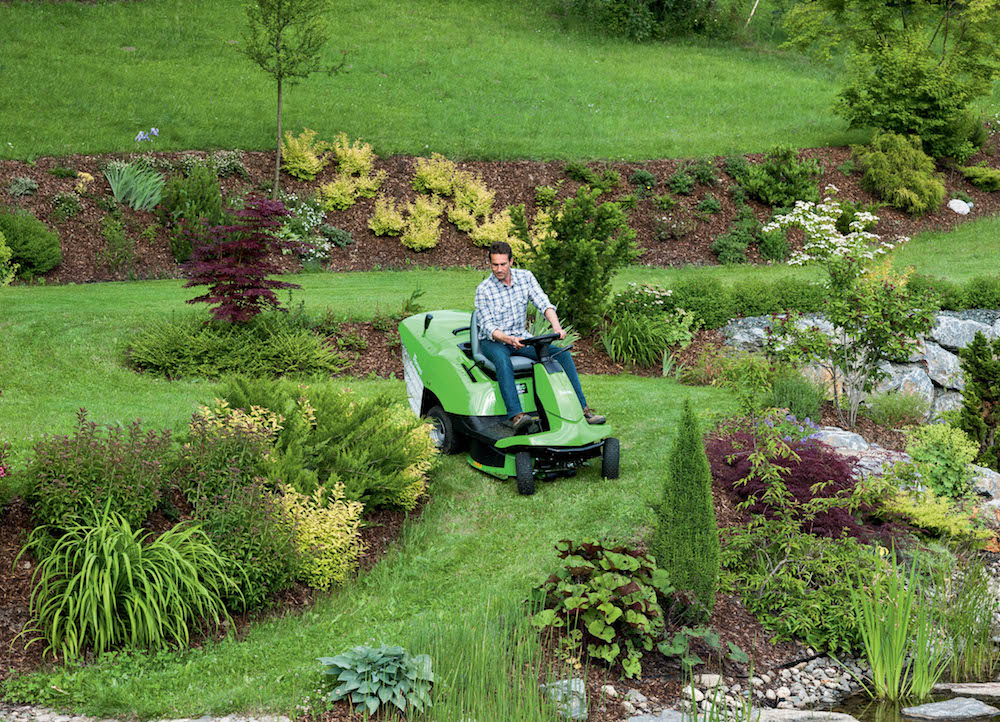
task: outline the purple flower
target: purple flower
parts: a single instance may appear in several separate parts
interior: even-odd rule
[[[150,130],[150,134],[155,137],[158,137],[159,132],[158,128],[154,127],[153,126]]]
[[[148,139],[148,135],[143,131],[140,131],[134,139],[137,143],[142,141]]]

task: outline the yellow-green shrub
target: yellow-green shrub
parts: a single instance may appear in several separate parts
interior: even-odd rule
[[[908,137],[892,133],[882,133],[877,131],[868,147],[854,147],[854,156],[864,173],[861,182],[862,187],[876,194],[893,206],[914,215],[935,211],[943,200],[945,191],[943,183],[935,172],[934,161],[923,151],[920,139],[915,136]]]
[[[456,171],[453,178],[453,188],[455,205],[470,212],[476,218],[486,217],[492,212],[495,193],[488,188],[480,177],[468,172]]]
[[[406,457],[412,461],[401,470],[401,477],[408,482],[396,498],[396,504],[406,510],[412,510],[426,491],[428,474],[437,454],[437,448],[431,436],[431,426],[425,422],[409,429],[404,438]],[[407,406],[397,405],[388,412],[391,423],[402,430],[411,425],[412,415]]]
[[[317,488],[311,496],[300,494],[287,484],[282,487],[281,504],[292,525],[296,547],[302,559],[295,578],[313,588],[326,590],[335,584],[343,584],[354,569],[364,548],[359,534],[363,506],[360,502],[344,500],[344,484],[338,483],[325,488]]]
[[[991,537],[990,531],[975,526],[972,516],[959,505],[955,504],[945,497],[937,495],[931,489],[920,492],[897,492],[895,496],[884,502],[884,508],[888,511],[901,516],[909,523],[935,537],[945,537],[961,541],[970,540],[984,542]]]
[[[293,136],[291,132],[286,132],[281,144],[282,160],[282,167],[289,175],[304,180],[312,180],[328,165],[331,145],[324,141],[315,141],[316,132],[306,127],[298,137]]]
[[[401,238],[402,245],[419,252],[436,246],[440,238],[440,217],[442,210],[442,206],[439,200],[433,197],[417,197],[414,202],[407,205],[408,216],[405,229]]]
[[[907,431],[907,452],[913,460],[914,467],[920,475],[923,483],[939,493],[955,498],[963,496],[971,491],[972,472],[968,466],[976,457],[979,448],[962,430],[945,424],[930,424],[916,427]]]
[[[355,178],[355,191],[358,196],[368,198],[374,198],[382,184],[387,176],[386,171],[382,170],[374,174],[368,174]]]
[[[318,192],[320,206],[326,211],[337,211],[344,210],[352,206],[356,201],[356,182],[353,177],[346,175],[339,175],[332,181],[321,185]]]
[[[339,172],[348,175],[368,176],[373,168],[375,155],[370,144],[364,143],[359,139],[353,143],[349,142],[346,133],[340,133],[335,139],[333,146],[333,153],[337,159]]]
[[[19,266],[11,262],[12,254],[11,249],[7,246],[4,234],[0,230],[0,288],[10,285],[14,278]]]
[[[458,206],[449,207],[447,214],[449,221],[456,226],[459,230],[467,233],[472,231],[476,225],[476,218],[472,211]]]
[[[973,185],[983,190],[991,192],[1000,190],[1000,170],[984,166],[977,165],[968,167],[959,167],[959,170],[967,181]]]
[[[454,163],[438,153],[434,153],[430,159],[416,158],[416,168],[412,182],[414,189],[421,193],[427,193],[444,196],[452,196],[454,178],[456,171],[456,167]]]
[[[470,237],[477,246],[487,247],[492,243],[498,241],[509,242],[513,229],[513,225],[509,209],[506,209],[484,220],[481,224],[470,232]]]
[[[373,214],[368,221],[368,227],[377,236],[399,236],[406,227],[406,220],[401,212],[396,207],[394,199],[380,194],[376,200]]]

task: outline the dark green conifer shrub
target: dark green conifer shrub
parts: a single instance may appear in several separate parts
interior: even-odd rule
[[[681,591],[689,591],[693,596],[692,615],[706,620],[713,609],[719,574],[720,542],[712,501],[710,468],[698,422],[690,403],[686,400],[664,478],[662,499],[657,509],[656,526],[648,549],[659,567],[667,572],[674,587]]]
[[[209,226],[221,225],[223,221],[222,196],[219,181],[212,167],[207,164],[201,163],[194,165],[188,175],[178,174],[171,177],[164,186],[160,204],[164,222],[171,228],[170,247],[176,261],[182,263],[190,259],[194,247],[203,236],[205,229]]]
[[[971,343],[959,351],[966,386],[963,392],[963,404],[957,425],[970,436],[978,445],[977,463],[995,470],[1000,470],[1000,441],[997,437],[997,430],[1000,425],[1000,339],[988,340],[984,334],[978,332]]]
[[[761,163],[750,165],[744,170],[735,165],[731,171],[727,165],[728,173],[745,173],[745,180],[737,179],[746,189],[748,194],[771,206],[780,207],[792,207],[797,200],[814,201],[820,200],[816,180],[822,173],[822,169],[816,160],[798,161],[798,151],[790,146],[778,145],[768,152]]]
[[[515,234],[525,243],[526,250],[519,260],[534,273],[542,287],[546,289],[552,303],[564,311],[565,321],[583,335],[596,327],[602,318],[611,290],[611,281],[616,271],[632,262],[639,255],[634,243],[635,233],[628,225],[624,212],[617,203],[606,202],[599,205],[595,203],[600,191],[580,188],[576,196],[565,200],[552,214],[551,231],[541,240],[534,239],[529,232],[523,206],[513,208],[511,213]]]
[[[915,136],[906,137],[898,134],[876,132],[869,147],[854,147],[854,156],[864,172],[861,182],[862,187],[876,194],[893,206],[914,215],[935,211],[942,203],[945,192],[944,185],[934,172],[934,160],[923,151],[920,139]]]

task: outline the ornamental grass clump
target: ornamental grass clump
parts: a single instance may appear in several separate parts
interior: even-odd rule
[[[938,635],[938,624],[923,596],[917,565],[912,565],[909,574],[899,568],[894,549],[889,559],[883,562],[883,568],[873,578],[856,576],[852,601],[860,632],[864,656],[871,670],[870,684],[862,684],[872,698],[896,702],[908,698],[924,699],[928,696],[947,666],[950,654],[947,642]]]
[[[150,211],[160,202],[165,180],[162,175],[143,163],[133,162],[112,161],[103,172],[108,182],[115,200],[138,211]]]
[[[230,619],[221,599],[227,595],[240,596],[239,586],[234,576],[226,571],[224,562],[199,525],[181,524],[154,538],[152,534],[129,524],[126,519],[105,507],[104,512],[95,512],[87,522],[76,522],[57,530],[48,526],[36,527],[26,547],[39,562],[32,579],[31,609],[38,621],[47,652],[67,660],[79,659],[88,649],[96,655],[121,647],[160,648],[172,643],[187,645],[191,629],[206,620],[217,626]]]

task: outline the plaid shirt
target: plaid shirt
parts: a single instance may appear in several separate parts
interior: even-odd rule
[[[549,308],[554,308],[531,272],[527,270],[511,268],[511,286],[501,282],[492,274],[478,285],[475,296],[475,308],[478,313],[480,339],[493,339],[492,333],[498,329],[504,333],[521,338],[529,336],[526,326],[527,305],[529,300],[542,315]]]

